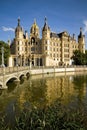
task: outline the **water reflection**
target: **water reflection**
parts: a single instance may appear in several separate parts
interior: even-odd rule
[[[7,92],[10,93],[11,92],[16,88],[17,84],[16,82],[12,81],[11,83],[11,81],[7,83],[8,88]]]
[[[3,112],[7,112],[9,116],[9,110],[15,110],[15,113],[19,112],[19,111],[25,107],[29,107],[31,105],[42,108],[42,107],[46,107],[47,105],[51,105],[52,103],[58,99],[60,99],[62,104],[66,105],[67,107],[71,107],[70,106],[78,108],[80,106],[87,107],[86,105],[87,93],[87,75],[66,75],[66,74],[62,76],[63,75],[57,75],[57,76],[53,74],[49,75],[45,74],[47,75],[41,75],[29,77],[29,79],[24,79],[19,83],[8,83],[8,90],[0,91],[0,111]]]

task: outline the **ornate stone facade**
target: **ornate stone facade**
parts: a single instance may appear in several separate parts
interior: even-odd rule
[[[78,36],[78,43],[76,40],[74,34],[71,37],[66,31],[59,33],[57,33],[51,32],[51,30],[47,23],[47,19],[45,17],[44,27],[43,25],[42,34],[42,38],[40,38],[40,35],[39,28],[35,20],[30,30],[30,34],[29,36],[26,30],[25,33],[20,24],[20,19],[18,19],[18,24],[15,30],[15,37],[13,40],[13,41],[10,46],[11,50],[11,55],[9,63],[9,66],[17,66],[15,65],[22,66],[52,66],[67,65],[71,65],[72,63],[72,59],[71,59],[74,50],[80,50],[80,51],[85,53],[85,37],[82,33],[82,29],[80,27],[80,33]]]

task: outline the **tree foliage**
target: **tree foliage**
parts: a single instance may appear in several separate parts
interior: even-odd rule
[[[3,41],[0,41],[0,65],[2,64],[2,49],[1,48],[4,47],[4,63],[6,67],[8,64],[8,59],[10,55],[10,48],[8,44]]]
[[[87,66],[87,49],[85,52],[85,56],[86,64]]]
[[[73,59],[75,65],[87,65],[87,51],[84,53],[80,52],[82,51],[76,50],[73,52],[72,60]]]

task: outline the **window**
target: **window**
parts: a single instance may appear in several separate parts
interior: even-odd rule
[[[31,47],[31,51],[35,51],[35,48],[33,47]]]
[[[35,38],[33,36],[31,39],[31,43],[35,43]]]
[[[64,47],[69,47],[69,44],[64,44]]]
[[[26,47],[27,46],[27,42],[25,42]]]
[[[69,58],[69,54],[64,54],[64,57]]]
[[[18,40],[18,44],[19,46],[19,42]]]
[[[45,50],[47,50],[47,46],[45,46]]]
[[[45,44],[47,44],[47,41],[45,41]]]
[[[64,52],[69,52],[69,49],[64,49]]]
[[[18,46],[18,50],[19,52],[19,48]]]

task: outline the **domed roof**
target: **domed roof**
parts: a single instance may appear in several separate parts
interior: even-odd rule
[[[35,33],[39,33],[39,28],[37,24],[36,25],[36,20],[34,20],[34,22],[30,30],[30,33],[37,34]]]
[[[36,24],[36,20],[34,20],[34,22],[31,28],[38,29],[39,29],[38,25]]]
[[[23,31],[21,26],[20,25],[20,19],[18,17],[18,24],[15,30],[16,32],[19,31]]]

